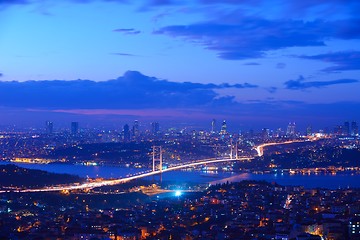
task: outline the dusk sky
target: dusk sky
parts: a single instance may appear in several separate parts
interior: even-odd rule
[[[300,126],[328,127],[348,121],[360,121],[360,0],[354,0],[221,0],[196,0],[192,1],[162,0],[63,0],[0,0],[0,125],[35,123],[42,125],[47,119],[54,122],[79,121],[85,125],[97,123],[119,125],[138,119],[143,122],[157,121],[164,124],[169,123],[194,122],[210,129],[211,119],[227,120],[234,130],[286,127],[288,122],[295,122]]]

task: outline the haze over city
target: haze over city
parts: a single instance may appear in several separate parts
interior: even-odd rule
[[[62,122],[79,121],[85,124],[111,124],[138,119],[143,122],[150,121],[193,122],[207,128],[212,118],[227,120],[234,129],[270,127],[285,127],[291,121],[304,126],[311,125],[320,127],[329,126],[347,121],[360,120],[359,74],[360,62],[360,35],[358,11],[360,4],[358,0],[338,1],[283,1],[279,0],[267,1],[170,1],[71,1],[32,0],[18,1],[6,0],[0,2],[0,99],[1,125],[12,124],[43,125],[46,120]]]

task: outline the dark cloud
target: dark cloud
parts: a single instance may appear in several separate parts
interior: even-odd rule
[[[276,8],[278,13],[282,13],[285,15],[292,15],[292,17],[301,15],[305,15],[307,13],[314,13],[319,14],[325,17],[328,16],[325,14],[332,14],[331,17],[334,15],[339,14],[343,16],[348,15],[357,16],[357,11],[355,10],[360,8],[360,2],[357,0],[316,0],[318,1],[310,0],[295,1],[279,0],[271,0],[271,6]],[[224,5],[232,5],[232,7],[240,7],[253,8],[258,10],[261,9],[265,9],[269,7],[269,0],[198,0],[201,4],[208,5],[213,5],[217,4]]]
[[[32,2],[29,0],[0,0],[0,4],[28,4]]]
[[[0,82],[0,106],[5,107],[11,107],[65,109],[131,109],[158,108],[174,108],[208,106],[221,99],[213,89],[236,88],[253,88],[257,86],[246,83],[232,85],[225,83],[218,85],[210,83],[206,84],[187,82],[177,83],[146,76],[136,71],[127,71],[124,76],[116,79],[102,82],[96,82],[87,80],[65,81],[56,80],[52,81]]]
[[[3,77],[3,73],[0,73],[0,77]]]
[[[147,6],[164,6],[168,5],[179,4],[177,1],[169,0],[147,0],[149,1],[144,1]]]
[[[270,87],[266,89],[267,91],[271,93],[275,93],[276,92],[278,88],[276,87]]]
[[[119,29],[115,29],[112,31],[116,32],[120,32],[126,34],[133,35],[140,34],[141,32],[141,31],[131,28],[121,28]]]
[[[286,88],[286,89],[295,90],[302,90],[310,88],[319,88],[329,86],[331,85],[344,84],[356,83],[360,81],[359,80],[351,79],[341,79],[329,81],[314,81],[306,82],[304,77],[303,76],[299,76],[299,78],[295,80],[290,80],[285,82],[284,84]]]
[[[155,31],[156,34],[163,34],[175,37],[181,37],[193,43],[201,45],[207,49],[219,52],[218,56],[223,59],[234,60],[264,57],[267,51],[276,50],[292,47],[321,46],[325,46],[325,41],[331,39],[355,39],[360,37],[359,23],[358,20],[326,21],[318,20],[311,21],[291,20],[270,20],[259,18],[237,18],[230,20],[231,18],[223,17],[217,20],[186,25],[176,25],[166,26]],[[340,26],[347,26],[345,28]]]
[[[301,58],[314,60],[318,60],[326,62],[335,64],[335,66],[332,66],[324,69],[321,71],[330,72],[334,72],[352,70],[359,70],[360,68],[360,51],[346,51],[342,52],[335,52],[323,54],[308,56],[300,56]]]

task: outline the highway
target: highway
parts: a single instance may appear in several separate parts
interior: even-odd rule
[[[277,143],[277,142],[270,143],[266,143],[259,145],[258,146],[254,148],[256,150],[259,157],[263,156],[264,147],[278,145],[289,144],[293,143],[309,141],[308,139],[304,140],[294,140],[282,142]]]
[[[238,158],[214,158],[198,160],[183,164],[175,165],[162,170],[156,170],[154,171],[150,170],[134,174],[126,177],[115,179],[108,179],[90,182],[82,183],[76,183],[68,185],[52,186],[34,189],[27,189],[5,190],[0,190],[0,193],[9,192],[24,192],[22,193],[31,192],[46,192],[67,191],[85,189],[91,189],[99,187],[116,185],[127,182],[133,180],[151,176],[162,173],[181,169],[201,165],[212,163],[226,162],[231,161],[246,161],[251,160],[255,157],[240,157]],[[297,141],[293,140],[295,141],[291,141],[276,143],[265,143],[258,146],[254,148],[257,152],[259,157],[263,155],[263,148],[267,146],[279,145],[284,144],[288,144],[296,142],[303,142],[301,141]]]

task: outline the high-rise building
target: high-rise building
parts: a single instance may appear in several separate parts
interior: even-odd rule
[[[306,130],[307,137],[308,136],[312,135],[312,126],[308,126]]]
[[[125,124],[123,128],[123,137],[124,141],[129,141],[130,139],[130,129],[128,124]]]
[[[334,127],[334,129],[333,133],[336,135],[342,135],[344,131],[343,130],[343,126],[342,125],[338,125]]]
[[[222,134],[223,135],[227,133],[227,125],[225,120],[222,122],[220,134]]]
[[[268,128],[263,128],[262,131],[262,137],[265,141],[266,140],[270,138],[270,129]]]
[[[294,136],[296,132],[295,131],[296,126],[295,122],[290,122],[287,127],[287,130],[286,135],[289,136]]]
[[[160,131],[159,123],[158,122],[155,122],[151,123],[151,131],[153,135],[158,135]]]
[[[45,122],[46,128],[46,133],[48,134],[52,134],[53,132],[53,122],[49,121],[47,121]]]
[[[79,130],[79,123],[77,122],[71,122],[71,134],[75,135],[78,134]]]
[[[211,133],[215,133],[216,129],[216,121],[214,118],[211,123]]]
[[[343,135],[347,136],[350,135],[350,123],[348,122],[344,122],[343,133]]]
[[[354,136],[358,135],[359,133],[359,129],[357,123],[358,122],[353,121],[351,124],[351,135]]]
[[[133,130],[133,135],[134,137],[138,137],[140,135],[139,128],[139,124],[138,120],[136,120],[134,121]]]

